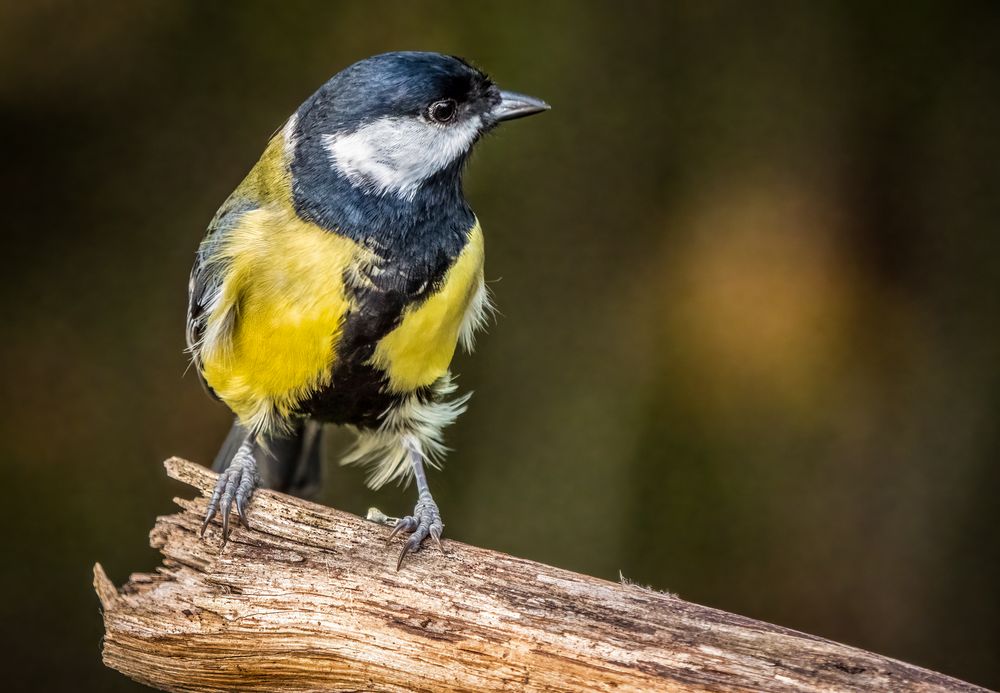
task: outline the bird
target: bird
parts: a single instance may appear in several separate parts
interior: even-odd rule
[[[196,252],[189,283],[186,339],[191,361],[208,393],[229,407],[235,420],[212,466],[219,474],[200,533],[221,513],[223,549],[229,538],[232,507],[245,527],[253,492],[260,486],[305,496],[319,485],[324,433],[329,423],[353,430],[355,441],[340,462],[368,467],[367,485],[376,489],[391,481],[416,484],[417,499],[412,512],[396,520],[386,543],[404,536],[395,569],[430,536],[440,549],[444,522],[428,485],[427,468],[439,468],[446,451],[442,432],[465,411],[470,393],[459,394],[449,367],[458,345],[470,351],[491,310],[491,299],[484,280],[484,233],[463,192],[462,177],[474,145],[501,123],[550,110],[539,98],[500,89],[487,74],[463,58],[431,52],[389,52],[364,59],[340,71],[303,102],[272,136],[256,164],[218,210]]]

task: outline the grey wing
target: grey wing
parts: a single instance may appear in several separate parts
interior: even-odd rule
[[[188,303],[186,333],[186,339],[188,350],[197,361],[199,347],[204,334],[209,308],[213,299],[221,284],[219,268],[213,266],[209,260],[210,248],[205,248],[210,241],[210,237],[204,240],[199,249],[190,275],[188,287]]]
[[[188,286],[188,305],[186,327],[186,337],[187,349],[192,358],[192,362],[209,393],[215,395],[204,381],[200,356],[200,349],[212,303],[216,300],[221,289],[225,267],[215,260],[217,246],[225,240],[228,231],[236,226],[242,216],[258,206],[238,198],[230,198],[217,213],[197,251]]]
[[[205,380],[200,352],[212,298],[221,284],[220,273],[205,260],[203,250],[205,242],[199,250],[190,276],[188,290],[188,304],[186,328],[186,336],[187,350],[191,357],[191,362],[205,390],[213,397],[218,397]]]

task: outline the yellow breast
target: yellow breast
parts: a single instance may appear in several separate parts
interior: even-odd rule
[[[483,282],[484,242],[482,231],[477,221],[471,230],[467,244],[446,275],[439,289],[422,303],[406,309],[399,325],[378,343],[373,358],[373,363],[388,374],[390,388],[396,392],[408,392],[431,384],[446,373],[455,351],[460,331],[465,320],[469,318],[470,307]]]
[[[362,260],[363,251],[350,240],[299,220],[290,210],[262,209],[247,213],[221,250],[229,266],[219,299],[209,316],[209,335],[215,322],[232,320],[231,331],[218,330],[220,337],[202,351],[204,379],[246,424],[270,429],[274,418],[287,416],[307,394],[328,384],[342,320],[348,308],[342,277],[345,268]]]

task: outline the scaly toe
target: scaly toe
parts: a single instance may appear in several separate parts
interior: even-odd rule
[[[386,541],[387,546],[397,534],[404,531],[407,532],[413,532],[418,525],[418,521],[413,516],[407,516],[398,519]]]
[[[234,496],[239,483],[244,473],[242,468],[237,468],[233,473],[228,476],[227,483],[221,499],[222,527],[222,536],[223,534],[222,546],[224,547],[228,541],[230,532],[229,523]]]

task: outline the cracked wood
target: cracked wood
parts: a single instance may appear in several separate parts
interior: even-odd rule
[[[164,463],[170,476],[198,488],[202,496],[195,500],[176,499],[182,512],[159,518],[149,537],[165,558],[154,574],[133,574],[119,591],[97,564],[93,581],[102,606],[105,626],[103,662],[137,681],[168,691],[458,691],[481,690],[538,691],[834,691],[857,690],[914,691],[977,691],[984,690],[930,671],[805,634],[683,601],[673,596],[633,585],[613,583],[446,539],[446,556],[428,546],[395,571],[395,552],[383,547],[389,529],[352,515],[266,490],[256,491],[249,514],[251,530],[238,526],[225,550],[219,551],[219,523],[211,525],[204,540],[199,538],[200,521],[217,475],[198,465],[174,457]]]

